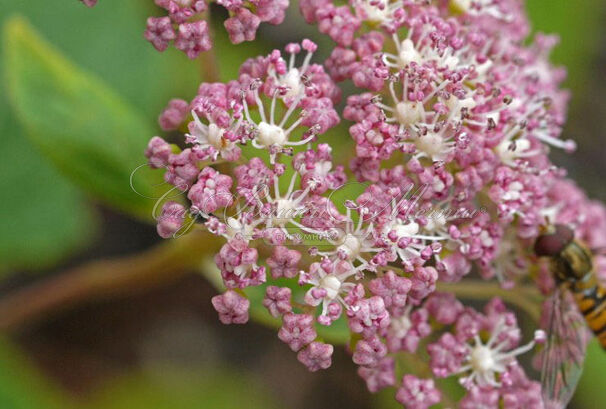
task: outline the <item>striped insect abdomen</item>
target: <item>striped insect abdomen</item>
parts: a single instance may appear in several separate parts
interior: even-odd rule
[[[534,247],[535,253],[540,257],[549,257],[552,271],[557,282],[568,288],[572,293],[581,312],[590,328],[597,337],[602,347],[606,350],[606,290],[598,282],[593,265],[593,259],[592,252],[580,242],[574,238],[574,231],[566,225],[556,224],[551,230],[539,236],[536,241]]]
[[[584,316],[589,327],[594,333],[598,339],[602,347],[606,350],[606,291],[599,284],[594,274],[592,272],[590,279],[585,282],[577,282],[571,289],[581,312]]]
[[[560,255],[562,261],[565,267],[563,273],[565,280],[572,284],[569,287],[573,294],[577,304],[587,323],[591,330],[595,334],[603,348],[606,349],[606,291],[598,282],[593,266],[592,253],[577,241],[573,241],[564,248]]]

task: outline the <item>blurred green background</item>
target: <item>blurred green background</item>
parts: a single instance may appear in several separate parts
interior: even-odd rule
[[[0,312],[8,314],[3,300],[33,287],[29,300],[37,298],[36,286],[71,268],[93,260],[130,254],[157,244],[155,230],[147,218],[154,202],[135,195],[125,183],[133,169],[145,162],[142,153],[148,139],[159,131],[155,118],[171,97],[192,98],[200,81],[200,65],[173,49],[158,54],[142,37],[147,16],[159,14],[152,0],[103,0],[91,11],[75,0],[0,0],[0,23],[2,27],[0,101],[0,216]],[[309,374],[270,329],[254,323],[243,327],[223,327],[208,302],[214,291],[200,274],[187,274],[138,291],[111,292],[0,333],[0,409],[101,408],[105,409],[282,408],[392,408],[391,399],[371,397],[346,353],[337,349],[333,366],[323,373]],[[606,119],[606,64],[605,29],[606,5],[603,1],[527,0],[534,30],[559,34],[562,40],[552,60],[569,68],[567,86],[573,93],[566,133],[580,144],[576,155],[555,154],[556,162],[568,168],[572,177],[594,197],[606,201],[601,175],[606,175],[606,145],[601,140]],[[294,5],[282,26],[262,25],[258,42],[235,46],[227,43],[222,27],[216,30],[221,78],[233,78],[241,61],[306,36],[326,43],[322,60],[331,44],[303,22]],[[573,408],[602,409],[606,400],[606,356],[594,343]],[[158,175],[141,172],[134,181],[135,186],[149,186]],[[212,14],[221,22],[223,15],[215,9]]]

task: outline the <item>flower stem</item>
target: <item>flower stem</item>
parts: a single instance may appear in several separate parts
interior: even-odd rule
[[[212,49],[206,52],[200,59],[200,71],[203,82],[220,82],[220,75],[218,67],[218,63],[217,58],[215,52],[213,47]]]
[[[213,47],[209,50],[201,54],[199,58],[200,62],[200,74],[203,82],[218,82],[221,80],[217,56],[215,51],[217,47],[214,46],[216,38],[213,26],[213,21],[210,17],[210,7],[204,14],[204,18],[208,23],[209,34],[213,43]]]
[[[524,311],[537,323],[540,318],[540,303],[541,295],[535,288],[528,286],[520,286],[510,290],[502,288],[498,283],[492,282],[484,282],[476,280],[463,280],[456,283],[438,283],[437,290],[445,292],[451,292],[462,298],[476,300],[486,300],[494,297],[498,297],[509,303],[518,307]]]
[[[208,233],[193,232],[185,236],[165,242],[139,254],[119,258],[95,261],[91,262],[16,291],[0,300],[0,330],[13,329],[40,319],[46,316],[81,303],[117,296],[159,285],[175,279],[194,269],[201,262],[203,255],[217,250],[219,241]]]
[[[498,297],[509,303],[518,307],[527,313],[535,322],[539,323],[541,312],[541,308],[540,304],[542,299],[541,295],[535,287],[521,285],[512,289],[506,289],[502,287],[496,282],[488,282],[476,280],[462,280],[455,283],[451,283],[437,282],[437,290],[443,292],[450,292],[455,294],[461,298],[475,300],[488,300],[495,297]],[[402,271],[401,269],[389,266],[389,269]]]

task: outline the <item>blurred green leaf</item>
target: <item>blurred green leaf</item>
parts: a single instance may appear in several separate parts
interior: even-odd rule
[[[13,269],[35,269],[48,267],[75,250],[85,245],[91,238],[96,226],[90,209],[81,193],[66,181],[50,165],[28,142],[16,120],[10,113],[4,85],[0,83],[0,175],[0,190],[5,199],[0,202],[0,213],[9,216],[0,218],[0,273]]]
[[[604,372],[606,368],[606,354],[599,344],[595,337],[591,342],[588,347],[583,374],[573,400],[574,405],[570,407],[589,409],[604,409],[605,386],[604,377]]]
[[[5,216],[0,218],[0,273],[16,268],[43,268],[51,265],[87,243],[96,229],[92,213],[81,194],[69,184],[30,146],[9,114],[6,102],[0,98],[0,176],[0,190],[4,199],[0,203],[0,214]]]
[[[0,16],[4,19],[16,14],[27,16],[28,21],[52,44],[61,50],[77,66],[89,72],[93,72],[114,89],[119,91],[120,95],[144,114],[149,125],[155,127],[155,121],[162,108],[170,98],[177,97],[189,98],[195,94],[200,77],[198,64],[190,60],[181,52],[171,47],[164,53],[157,52],[143,37],[147,16],[163,14],[153,1],[143,0],[132,1],[114,0],[102,0],[92,9],[86,7],[78,0],[70,0],[55,2],[40,0],[19,1],[9,0],[0,0]]]
[[[145,162],[142,153],[153,131],[142,117],[102,82],[78,69],[47,43],[21,18],[15,17],[6,22],[4,32],[4,47],[10,103],[26,129],[32,143],[67,177],[87,192],[118,208],[140,217],[149,217],[154,203],[149,197],[159,197],[153,187],[161,182],[161,173],[148,171],[145,167],[136,173],[134,183],[139,195],[130,186],[131,173]]]
[[[567,85],[573,90],[573,101],[576,94],[582,91],[590,82],[586,81],[586,76],[591,65],[595,61],[599,48],[598,46],[603,23],[603,14],[606,10],[605,3],[601,0],[585,0],[582,4],[574,2],[561,0],[527,0],[526,4],[533,31],[538,31],[550,34],[557,34],[560,38],[560,44],[554,49],[552,57],[553,62],[565,66],[568,72],[568,78]]]
[[[72,407],[71,403],[66,401],[64,396],[56,390],[41,377],[30,365],[25,358],[21,357],[20,352],[15,349],[4,339],[0,339],[0,408],[5,409],[64,409]]]
[[[86,407],[92,409],[197,409],[201,408],[216,409],[270,409],[279,407],[272,399],[265,388],[257,382],[251,375],[238,371],[224,369],[209,368],[203,372],[192,372],[181,370],[162,369],[161,374],[143,374],[127,377],[110,385],[97,393]]]

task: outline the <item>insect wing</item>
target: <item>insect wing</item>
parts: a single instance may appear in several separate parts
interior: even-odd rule
[[[586,325],[584,317],[580,314],[575,303],[566,297],[567,293],[561,289],[557,289],[548,301],[547,305],[549,309],[548,330],[548,336],[546,345],[542,355],[542,367],[541,380],[544,405],[546,409],[564,409],[572,397],[582,373],[586,344]]]

